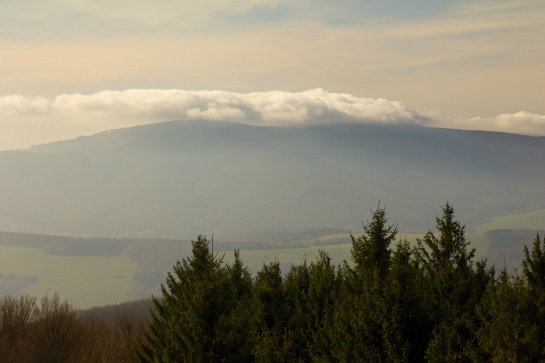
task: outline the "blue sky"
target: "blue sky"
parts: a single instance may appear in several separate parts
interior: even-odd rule
[[[492,130],[545,135],[545,25],[545,1],[380,1],[296,1],[269,0],[201,1],[175,0],[94,1],[42,0],[14,2],[2,0],[0,9],[0,149],[15,148],[136,124],[200,116],[260,124],[310,121],[317,116],[339,115],[362,122],[392,120],[425,123],[432,126]]]

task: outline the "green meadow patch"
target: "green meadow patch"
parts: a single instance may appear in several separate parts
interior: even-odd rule
[[[20,290],[14,285],[8,293],[27,294],[38,297],[58,292],[62,298],[68,300],[77,308],[85,308],[100,305],[118,303],[127,300],[128,293],[134,285],[132,279],[135,267],[127,258],[120,256],[63,256],[46,254],[39,248],[0,245],[0,275],[19,284]]]
[[[476,228],[477,233],[484,233],[488,231],[502,229],[531,229],[536,231],[545,229],[545,209],[535,210],[517,213],[492,218],[490,222],[481,225]]]

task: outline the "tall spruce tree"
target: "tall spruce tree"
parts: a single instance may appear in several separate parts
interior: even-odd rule
[[[243,263],[240,258],[240,252],[235,249],[234,256],[234,263],[226,265],[227,291],[227,297],[224,301],[224,312],[219,318],[216,336],[218,344],[218,354],[220,361],[249,362],[253,362],[251,332],[251,322],[252,318],[251,313],[252,286],[253,282],[249,270]]]
[[[387,360],[382,333],[382,327],[385,317],[385,304],[384,287],[386,283],[391,261],[391,252],[390,245],[396,239],[397,227],[388,224],[384,208],[379,208],[372,213],[372,220],[363,225],[363,234],[357,238],[351,235],[352,245],[352,259],[355,267],[344,266],[346,281],[341,288],[340,302],[337,306],[335,316],[338,330],[335,335],[337,344],[343,348],[334,351],[338,354],[335,358],[342,361],[371,361],[378,362]]]
[[[525,244],[524,249],[524,258],[522,262],[523,272],[532,291],[537,295],[541,295],[545,294],[545,237],[542,242],[539,233],[536,233],[531,252]]]
[[[227,302],[227,277],[226,270],[212,254],[209,248],[209,243],[205,236],[199,235],[197,240],[192,241],[192,257],[176,263],[173,273],[169,273],[166,280],[166,285],[161,285],[162,299],[154,298],[155,311],[152,312],[147,332],[147,339],[142,345],[139,356],[142,361],[153,362],[208,362],[219,361],[219,349],[221,345],[217,338],[217,325],[220,317],[228,306]]]
[[[258,272],[254,281],[252,307],[253,321],[252,336],[254,347],[254,360],[261,362],[290,362],[294,360],[293,347],[293,338],[289,326],[290,308],[286,303],[286,295],[279,260],[274,261],[263,265],[262,270]]]
[[[339,300],[340,284],[341,282],[335,267],[332,263],[331,259],[326,252],[320,251],[318,258],[310,263],[309,270],[309,285],[305,300],[306,311],[308,315],[307,320],[308,327],[307,344],[311,360],[315,362],[330,362],[334,361],[333,351],[334,349],[334,318],[335,304]]]
[[[418,240],[417,255],[423,268],[424,276],[428,284],[427,288],[431,306],[431,318],[435,325],[432,338],[427,349],[426,357],[429,361],[448,362],[468,361],[470,353],[469,343],[471,339],[471,322],[474,312],[474,306],[470,305],[472,289],[472,263],[475,253],[475,249],[469,249],[470,242],[465,240],[465,227],[455,219],[453,207],[448,203],[443,208],[443,214],[441,218],[436,218],[436,227],[438,231],[438,237],[429,230],[422,240]]]
[[[293,265],[285,278],[283,287],[286,299],[285,304],[289,311],[287,323],[289,327],[292,340],[291,349],[293,350],[295,358],[300,361],[310,361],[308,342],[307,338],[311,335],[308,322],[309,316],[309,312],[306,304],[310,281],[309,266],[306,260],[301,265]]]
[[[538,309],[534,318],[537,323],[539,328],[538,331],[539,340],[543,347],[544,347],[541,353],[541,359],[545,359],[545,235],[543,239],[541,239],[539,233],[536,234],[531,252],[528,250],[527,246],[524,246],[524,258],[522,262],[523,274],[526,280],[532,297]]]
[[[357,361],[355,352],[361,350],[362,339],[360,339],[356,324],[355,324],[358,295],[353,285],[353,281],[355,277],[354,272],[346,260],[340,267],[337,275],[338,283],[338,296],[334,303],[333,318],[329,323],[328,336],[331,342],[331,361],[336,362],[346,362]]]
[[[519,276],[514,277],[509,275],[505,267],[501,272],[497,281],[492,278],[484,295],[476,310],[476,314],[480,320],[480,327],[478,333],[478,342],[483,354],[480,361],[508,362],[539,362],[542,346],[539,340],[539,323],[536,319],[537,307],[529,289],[523,279]]]
[[[352,259],[354,263],[354,269],[359,280],[365,285],[370,285],[384,281],[390,265],[391,257],[391,251],[390,246],[395,240],[397,232],[397,226],[389,225],[386,216],[385,208],[379,207],[372,214],[372,219],[362,226],[363,230],[363,234],[358,237],[350,236],[352,243]]]
[[[429,341],[430,321],[424,297],[426,293],[424,282],[418,262],[414,257],[412,248],[405,239],[397,243],[393,253],[387,283],[384,287],[384,317],[382,323],[382,331],[386,360],[392,362],[418,362],[424,360],[425,350]]]

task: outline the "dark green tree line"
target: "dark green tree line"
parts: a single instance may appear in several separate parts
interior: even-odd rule
[[[526,247],[522,275],[510,275],[505,268],[499,274],[483,260],[475,262],[475,251],[466,239],[464,225],[456,220],[453,207],[447,203],[436,221],[436,231],[429,231],[414,246],[397,236],[397,227],[389,224],[384,207],[373,211],[360,236],[351,236],[353,261],[335,265],[323,250],[316,259],[292,267],[284,277],[278,260],[265,264],[252,278],[236,250],[233,265],[224,264],[221,259],[213,255],[205,237],[200,236],[193,242],[193,256],[177,263],[162,289],[162,299],[155,299],[155,308],[139,350],[140,360],[146,362],[435,362],[536,362],[544,359],[545,333],[545,243],[538,235],[531,250]]]

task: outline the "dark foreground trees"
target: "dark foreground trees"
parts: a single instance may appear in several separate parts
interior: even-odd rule
[[[363,235],[352,237],[352,262],[335,265],[324,251],[315,261],[306,261],[282,275],[278,260],[267,264],[252,278],[236,251],[233,265],[225,265],[220,258],[212,254],[205,237],[200,236],[193,243],[193,255],[175,266],[162,289],[162,299],[155,299],[156,310],[148,324],[146,336],[139,349],[139,359],[144,362],[382,362],[480,362],[484,361],[531,362],[544,360],[545,284],[545,248],[538,235],[531,251],[526,249],[522,275],[511,276],[505,269],[499,275],[483,261],[474,261],[474,251],[465,237],[464,226],[454,218],[454,210],[450,204],[445,204],[442,216],[436,219],[436,232],[429,231],[415,246],[397,238],[397,228],[388,223],[384,208],[377,208],[363,228]]]
[[[26,296],[17,297],[7,296],[0,299],[0,363],[42,363],[53,362],[57,363],[114,362],[130,362],[135,360],[135,347],[138,340],[142,325],[136,317],[119,314],[119,321],[114,324],[110,324],[96,317],[85,317],[77,316],[72,306],[65,301],[61,301],[57,293],[52,296],[47,296],[38,301],[35,297]]]
[[[545,360],[545,242],[538,234],[532,246],[525,249],[522,273],[511,275],[505,268],[498,273],[484,261],[474,261],[474,251],[466,239],[464,227],[455,217],[452,205],[446,204],[436,222],[436,230],[430,231],[415,245],[397,237],[397,228],[388,222],[384,208],[375,209],[360,236],[352,236],[352,261],[335,265],[323,250],[314,261],[304,261],[283,274],[277,259],[265,265],[252,277],[236,250],[233,264],[224,264],[221,257],[212,253],[207,239],[200,235],[192,244],[192,255],[176,264],[162,287],[162,296],[153,300],[154,307],[144,330],[136,318],[124,312],[117,313],[109,323],[95,317],[78,316],[71,306],[56,295],[38,300],[32,297],[5,297],[0,300],[0,362],[382,362],[538,362]]]
[[[202,236],[198,236],[197,240],[192,242],[192,257],[177,263],[174,267],[174,272],[168,275],[165,286],[162,286],[162,299],[154,299],[155,308],[146,335],[146,341],[139,353],[141,360],[156,362],[203,362],[218,361],[223,357],[228,356],[237,361],[250,361],[250,352],[245,347],[248,343],[248,335],[250,324],[247,306],[250,300],[251,279],[247,269],[242,266],[237,253],[233,266],[223,266],[221,259],[217,259],[210,250],[208,240]],[[275,291],[267,291],[270,295],[264,300],[280,306],[282,302],[275,300]]]

